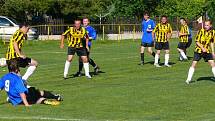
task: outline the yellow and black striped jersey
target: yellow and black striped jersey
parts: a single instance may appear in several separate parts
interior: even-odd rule
[[[182,25],[180,31],[180,33],[185,34],[187,35],[183,35],[179,36],[180,42],[184,42],[187,43],[189,38],[190,33],[189,32],[189,27],[186,25]]]
[[[215,43],[215,30],[213,30],[213,39]]]
[[[61,35],[66,36],[67,36],[68,41],[68,45],[69,47],[73,47],[78,48],[87,46],[86,45],[86,41],[85,41],[88,36],[86,29],[83,27],[82,27],[79,29],[77,29],[73,27],[69,27],[68,30],[67,30]]]
[[[172,28],[170,24],[168,23],[164,24],[160,23],[158,23],[153,31],[156,35],[156,42],[167,42],[168,37],[167,39],[168,34],[171,34],[172,32]]]
[[[21,52],[21,49],[25,40],[26,40],[26,36],[25,35],[21,30],[17,30],[13,35],[10,40],[10,43],[9,43],[6,55],[6,59],[9,60],[19,57],[19,56],[15,51],[14,46],[14,42],[17,42],[18,48]]]
[[[201,29],[197,34],[196,38],[196,42],[198,42],[206,49],[207,53],[211,53],[211,45],[210,47],[211,43],[213,43],[214,42],[213,37],[213,30],[206,31],[205,29]],[[195,51],[195,52],[200,53],[202,53],[202,49],[197,45],[196,44]]]

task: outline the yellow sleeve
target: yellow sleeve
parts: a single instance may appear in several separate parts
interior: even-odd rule
[[[201,37],[203,33],[203,29],[202,29],[200,30],[199,30],[196,36],[196,42],[199,42],[201,39]]]
[[[170,24],[169,25],[169,33],[172,33],[172,28]]]
[[[65,36],[69,33],[70,33],[71,28],[68,29],[61,35]]]
[[[158,31],[159,29],[159,27],[160,23],[158,23],[153,30],[154,33]]]

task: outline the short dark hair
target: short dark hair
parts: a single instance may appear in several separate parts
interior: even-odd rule
[[[29,24],[26,22],[25,22],[21,24],[20,23],[19,28],[25,27],[29,27]]]
[[[162,15],[161,18],[169,18],[165,15]]]
[[[180,17],[180,20],[184,20],[186,22],[188,21],[186,19],[182,17],[181,19]]]
[[[19,67],[17,61],[13,59],[14,60],[10,60],[8,63],[8,68],[9,72],[15,72],[19,71]]]
[[[145,11],[143,15],[147,15],[150,16],[149,12]]]

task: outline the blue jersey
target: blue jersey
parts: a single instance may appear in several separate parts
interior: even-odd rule
[[[96,40],[97,35],[95,29],[93,27],[89,26],[85,27],[86,31],[87,30],[89,37],[90,37],[94,40]],[[88,43],[88,45],[90,48],[92,44],[91,39]]]
[[[155,22],[153,20],[149,19],[148,21],[143,20],[142,23],[142,30],[143,34],[142,39],[142,43],[152,43],[153,42],[152,33],[153,32],[148,32],[147,29],[152,30],[155,28]]]
[[[25,86],[22,79],[21,78],[21,77],[14,73],[9,73],[5,75],[5,77],[4,75],[0,81],[0,87],[1,91],[3,89],[6,91],[9,98],[9,100],[14,106],[20,104],[22,101],[20,94],[21,93],[28,93],[28,89]]]

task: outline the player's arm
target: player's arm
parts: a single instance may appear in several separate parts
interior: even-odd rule
[[[172,35],[172,28],[170,24],[169,25],[169,30],[167,36],[168,41],[171,37]]]
[[[24,93],[20,93],[20,96],[25,106],[32,106],[30,105],[29,104],[26,98],[26,94]]]
[[[85,35],[86,47],[89,52],[89,46],[88,45],[89,39],[89,35],[87,34]]]
[[[97,36],[97,34],[94,28],[92,28],[92,36],[88,38],[90,39],[88,40],[96,40]]]
[[[16,40],[15,42],[14,40],[13,45],[15,52],[20,56],[18,57],[25,58],[26,57],[20,50],[18,47],[18,44]]]
[[[66,31],[61,35],[60,48],[64,48],[64,41],[65,37],[70,31],[70,29],[69,29]]]
[[[156,25],[156,26],[152,32],[152,37],[154,41],[155,38],[155,34],[158,30],[158,25]]]
[[[197,34],[196,39],[196,45],[200,48],[202,48],[200,49],[204,52],[206,52],[206,50],[202,45],[202,43],[201,45],[199,41],[201,40],[202,33],[203,33],[201,29]]]

